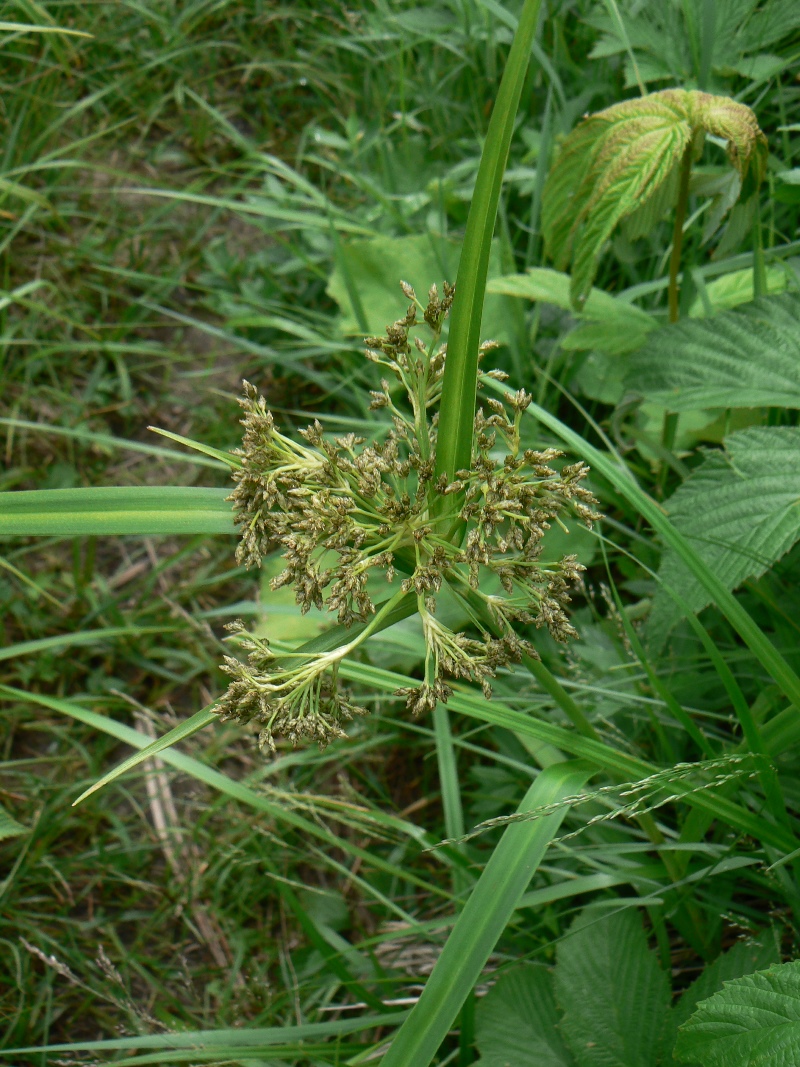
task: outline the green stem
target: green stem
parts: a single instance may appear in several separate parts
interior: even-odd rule
[[[753,279],[754,299],[767,295],[767,281],[761,221],[760,203],[758,193],[754,193],[753,246]]]
[[[669,270],[668,301],[669,322],[674,323],[680,319],[680,293],[678,280],[683,242],[683,230],[688,206],[689,188],[693,151],[693,144],[691,138],[682,157],[680,172],[678,197],[676,208]],[[679,415],[668,411],[664,416],[662,430],[662,447],[671,452],[674,447],[677,431]],[[667,466],[662,464],[659,479],[661,489],[666,478]]]
[[[436,463],[436,478],[443,474],[451,481],[456,471],[469,466],[471,457],[481,323],[491,247],[503,177],[508,157],[516,114],[528,66],[532,44],[538,23],[541,0],[525,0],[491,116],[468,217],[457,277],[457,289],[452,312],[442,392]],[[437,506],[455,511],[457,493],[447,498],[437,498]]]
[[[679,273],[683,241],[683,229],[687,212],[693,148],[691,140],[684,152],[681,163],[678,197],[674,224],[672,248],[670,259],[668,294],[669,319],[671,323],[677,322],[680,316],[678,275]]]

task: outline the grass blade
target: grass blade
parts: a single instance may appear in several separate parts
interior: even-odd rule
[[[404,1018],[405,1013],[396,1013],[291,1026],[246,1029],[242,1028],[143,1035],[99,1041],[82,1041],[66,1044],[56,1044],[43,1048],[31,1047],[11,1049],[0,1049],[0,1055],[6,1056],[47,1052],[107,1052],[142,1049],[193,1050],[201,1051],[219,1048],[245,1050],[257,1047],[266,1050],[274,1046],[282,1046],[294,1042],[315,1040],[355,1033],[380,1026],[393,1025]]]
[[[132,626],[128,627],[112,627],[81,631],[75,633],[58,635],[21,642],[0,648],[0,661],[45,651],[59,650],[77,645],[83,645],[118,637],[133,637],[151,634],[163,635],[176,632],[179,627]]]
[[[201,448],[210,458],[189,454],[143,442],[116,437],[110,434],[98,433],[79,428],[71,428],[40,423],[19,419],[2,417],[0,421],[0,425],[47,434],[65,437],[90,444],[98,445],[105,449],[118,449],[156,456],[171,462],[184,462],[226,471],[237,462],[234,458],[221,462],[227,454],[205,447]],[[186,439],[174,434],[170,434],[165,431],[155,431],[181,443],[187,443]],[[201,447],[192,443],[194,449]]]
[[[0,493],[0,535],[23,536],[44,535],[70,537],[84,535],[126,535],[233,534],[235,530],[231,505],[226,500],[230,490],[187,486],[136,486],[16,491]]]
[[[549,844],[561,825],[566,809],[536,820],[509,826],[495,849],[448,939],[418,1002],[398,1032],[382,1063],[382,1067],[426,1067],[432,1061],[518,904]],[[518,810],[524,812],[558,801],[579,791],[592,772],[585,764],[570,761],[553,765],[542,772],[525,795]]]

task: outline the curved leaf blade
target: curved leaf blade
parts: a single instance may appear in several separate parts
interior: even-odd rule
[[[419,1000],[400,1029],[382,1061],[382,1067],[428,1067],[475,983],[566,814],[566,807],[535,821],[510,824],[489,860],[462,912],[458,918]],[[523,799],[518,810],[526,811],[563,800],[579,791],[592,772],[587,764],[571,762],[552,764],[540,774]]]
[[[557,268],[564,270],[572,263],[571,297],[574,306],[581,308],[590,291],[603,247],[618,223],[637,212],[640,225],[645,220],[648,204],[665,207],[665,186],[670,186],[686,152],[691,152],[705,131],[726,139],[729,158],[742,180],[750,173],[756,185],[763,179],[768,145],[751,109],[733,100],[696,91],[669,89],[618,103],[583,120],[568,136],[550,172],[543,191],[542,222],[545,245]],[[650,223],[657,213],[650,210]]]

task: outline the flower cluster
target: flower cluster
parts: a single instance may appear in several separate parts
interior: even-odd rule
[[[582,462],[556,469],[550,464],[562,456],[557,450],[524,450],[520,442],[520,420],[532,397],[520,390],[505,403],[489,398],[475,416],[472,462],[451,481],[435,474],[437,417],[446,352],[440,336],[455,290],[445,283],[442,297],[434,285],[424,306],[405,282],[402,291],[411,302],[404,317],[391,324],[383,337],[367,337],[366,357],[388,373],[372,396],[371,408],[387,413],[385,434],[371,442],[351,434],[330,439],[317,421],[301,432],[302,442],[283,435],[254,387],[244,382],[244,435],[232,499],[241,539],[236,558],[246,566],[259,565],[265,553],[282,548],[284,568],[272,588],[291,585],[303,613],[313,606],[333,612],[345,629],[359,623],[350,642],[329,653],[300,656],[300,665],[287,668],[276,662],[267,645],[247,634],[239,635],[250,655],[248,665],[229,657],[225,669],[234,677],[219,707],[222,717],[262,723],[261,745],[272,748],[275,733],[295,742],[303,736],[324,743],[341,733],[341,723],[361,711],[340,694],[335,676],[340,660],[366,639],[402,601],[413,598],[422,622],[426,648],[425,676],[420,685],[402,692],[412,713],[429,710],[452,693],[446,679],[468,679],[482,684],[485,693],[497,668],[536,651],[518,632],[522,625],[544,626],[560,642],[576,634],[566,614],[570,588],[583,569],[573,555],[551,563],[543,560],[543,534],[568,506],[587,524],[598,518],[592,494],[581,484],[589,470]],[[474,622],[475,636],[453,631],[436,617],[437,597],[446,582]],[[368,578],[377,571],[398,591],[376,605]],[[503,372],[490,371],[483,378],[505,379]]]

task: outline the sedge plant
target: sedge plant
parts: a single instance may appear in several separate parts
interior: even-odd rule
[[[237,638],[249,655],[247,664],[232,656],[227,665],[233,680],[217,709],[206,709],[152,746],[143,747],[142,735],[55,697],[48,706],[144,749],[103,781],[109,781],[153,752],[165,749],[165,760],[257,811],[294,824],[334,849],[336,840],[293,812],[281,811],[257,792],[168,749],[217,715],[243,721],[257,719],[268,752],[276,737],[327,743],[361,710],[343,681],[390,693],[402,690],[413,713],[442,705],[587,761],[557,763],[539,776],[519,808],[538,817],[509,827],[458,919],[444,952],[409,1019],[395,1037],[383,1063],[416,1065],[431,1061],[470,992],[571,800],[591,773],[641,780],[660,769],[597,737],[568,692],[536,661],[521,629],[532,622],[569,637],[569,622],[563,612],[570,582],[578,576],[574,560],[549,560],[537,553],[542,528],[577,503],[591,521],[593,504],[582,483],[582,462],[556,471],[551,453],[528,453],[519,440],[524,423],[532,417],[590,462],[682,558],[768,673],[795,703],[800,695],[799,679],[783,656],[662,511],[614,457],[588,444],[551,413],[528,403],[527,394],[508,390],[496,375],[483,377],[484,391],[495,390],[475,420],[481,348],[481,313],[492,231],[518,102],[539,15],[537,3],[525,3],[493,112],[469,217],[455,294],[448,288],[421,302],[408,290],[409,312],[367,347],[387,378],[372,400],[393,419],[388,435],[377,443],[360,442],[354,434],[332,440],[313,424],[300,440],[282,432],[254,389],[245,398],[246,439],[238,456],[204,449],[208,463],[227,465],[235,476],[233,515],[227,490],[188,489],[179,500],[172,488],[8,493],[0,510],[0,532],[46,534],[232,533],[235,516],[243,536],[240,559],[257,565],[266,548],[279,544],[286,554],[286,570],[276,583],[293,585],[301,606],[332,608],[338,621],[318,639],[288,650],[240,630]],[[553,167],[568,188],[566,211],[576,230],[566,236],[575,287],[584,293],[605,240],[623,215],[676,205],[668,306],[675,306],[690,167],[704,130],[727,141],[735,168],[745,184],[763,172],[763,140],[749,110],[721,98],[674,91],[618,106],[580,125]],[[567,730],[469,692],[459,682],[491,683],[493,670],[520,657],[574,724]],[[771,822],[717,790],[686,791],[705,828],[712,817],[788,856],[796,846],[794,827],[773,810]],[[377,630],[417,612],[427,640],[423,679],[404,678],[357,661]],[[375,1008],[377,998],[334,959],[323,935],[308,935],[348,989]],[[771,755],[782,745],[778,724],[747,723],[749,748]],[[452,588],[471,624],[469,633],[447,625],[437,602],[446,582]],[[579,130],[587,154],[572,156],[585,170],[577,186],[563,170]],[[591,190],[608,196],[576,211],[576,199]],[[453,298],[447,354],[441,352],[444,317]],[[545,218],[558,198],[558,184],[545,191]],[[375,577],[386,578],[387,597],[377,595]],[[495,576],[500,589],[486,594],[486,576]],[[631,171],[617,170],[608,161],[630,161]],[[781,724],[796,731],[789,715]]]

